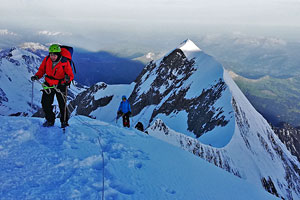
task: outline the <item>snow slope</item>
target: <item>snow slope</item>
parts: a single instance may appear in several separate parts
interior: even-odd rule
[[[107,123],[80,116],[71,118],[70,126],[64,135],[59,127],[41,128],[42,120],[37,118],[0,117],[0,169],[0,199],[102,199],[102,195],[107,199],[143,199],[147,200],[158,199],[191,199],[230,200],[277,199],[277,198],[257,187],[246,182],[185,151],[154,138],[136,130],[117,127]],[[101,155],[103,150],[104,160]]]
[[[18,48],[13,48],[9,50],[3,50],[0,54],[0,111],[0,115],[5,115],[14,114],[19,112],[23,112],[25,114],[32,113],[31,108],[32,88],[32,84],[30,78],[37,70],[37,68],[42,61],[40,57],[32,53],[22,49]],[[36,85],[33,87],[34,101],[33,103],[36,110],[38,104],[40,104],[41,96],[39,91],[41,88]]]

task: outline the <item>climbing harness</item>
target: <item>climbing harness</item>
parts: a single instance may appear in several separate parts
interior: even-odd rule
[[[44,88],[41,90],[46,92],[46,94],[50,94],[51,93],[51,89],[54,88],[55,90],[57,86],[56,85],[50,86],[45,85],[47,84],[41,83],[42,87]]]

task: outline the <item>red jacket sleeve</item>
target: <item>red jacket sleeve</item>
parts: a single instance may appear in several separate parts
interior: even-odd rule
[[[39,79],[43,77],[46,72],[46,65],[47,57],[45,57],[40,66],[37,73],[35,75],[39,77]]]

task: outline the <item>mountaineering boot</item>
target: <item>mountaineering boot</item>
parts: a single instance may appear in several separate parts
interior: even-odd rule
[[[48,121],[44,122],[42,126],[45,127],[49,127],[54,126],[54,122],[51,122]]]
[[[61,122],[61,128],[65,128],[65,127],[69,126],[68,122]]]

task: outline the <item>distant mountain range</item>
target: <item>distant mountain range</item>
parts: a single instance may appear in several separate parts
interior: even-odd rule
[[[276,78],[269,76],[265,76],[258,79],[252,79],[246,78],[233,72],[230,73],[230,74],[246,96],[249,100],[260,113],[271,123],[275,126],[279,126],[283,122],[287,122],[295,127],[300,125],[300,104],[299,106],[300,98],[300,76],[296,76],[288,78]]]
[[[294,41],[292,42],[277,38],[271,37],[258,37],[246,35],[239,33],[234,33],[236,34],[224,35],[218,34],[199,37],[199,41],[200,47],[213,56],[227,69],[235,72],[247,78],[259,78],[267,75],[278,78],[286,78],[300,75],[299,65],[300,61],[299,53],[300,49],[300,41]]]

